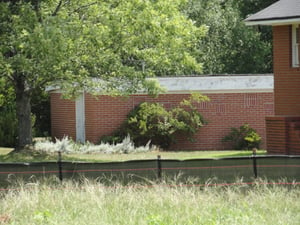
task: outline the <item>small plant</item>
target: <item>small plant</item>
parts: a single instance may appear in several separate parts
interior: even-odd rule
[[[41,223],[45,223],[45,222],[47,223],[50,218],[51,220],[51,217],[53,217],[52,213],[51,213],[47,210],[45,211],[36,211],[34,214],[33,219],[38,222]]]
[[[234,149],[239,150],[249,150],[255,148],[259,148],[261,142],[261,138],[257,132],[247,124],[245,124],[237,128],[231,128],[231,132],[222,139],[223,142],[228,142],[232,143]]]

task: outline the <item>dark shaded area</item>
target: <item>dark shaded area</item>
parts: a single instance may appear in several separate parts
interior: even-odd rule
[[[73,180],[80,181],[82,178],[87,179],[95,179],[107,185],[118,183],[126,185],[133,182],[140,183],[144,185],[151,184],[162,179],[167,180],[172,180],[178,182],[186,182],[192,179],[195,184],[204,184],[208,182],[215,184],[226,183],[232,183],[242,179],[243,182],[254,182],[256,177],[269,181],[300,182],[300,156],[251,156],[247,157],[240,157],[216,159],[169,160],[156,159],[152,160],[137,160],[121,162],[99,163],[65,162],[67,161],[60,162],[12,163],[0,163],[0,187],[6,187],[15,184],[16,181],[21,180],[28,182],[35,180],[56,176],[58,180]]]
[[[33,116],[34,115],[33,134],[34,137],[44,137],[51,136],[51,120],[50,101],[50,97],[48,93],[46,93],[42,90],[38,90],[33,94],[31,102],[32,112]]]

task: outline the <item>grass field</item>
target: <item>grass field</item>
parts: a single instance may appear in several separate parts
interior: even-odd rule
[[[42,224],[71,225],[92,224],[103,225],[209,225],[238,225],[242,224],[269,225],[300,225],[300,185],[271,185],[261,181],[253,185],[245,184],[233,185],[228,187],[220,186],[197,186],[186,183],[182,185],[175,181],[170,183],[150,183],[147,187],[134,184],[123,186],[113,183],[108,187],[90,180],[83,179],[82,184],[66,181],[59,185],[56,179],[43,181],[32,179],[32,183],[17,183],[6,189],[0,189],[0,224],[10,224],[21,225],[25,224],[38,225]],[[138,159],[155,159],[159,154],[164,159],[178,159],[211,158],[246,156],[252,155],[252,151],[197,151],[195,152],[156,152],[125,154],[81,154],[63,155],[63,160],[84,161],[122,161]],[[47,161],[56,160],[58,156],[34,152],[11,154],[9,149],[0,148],[0,161]],[[266,154],[266,151],[259,151],[258,155]]]
[[[59,225],[74,224],[79,225],[83,224],[112,225],[211,225],[217,224],[228,225],[254,224],[259,225],[295,225],[300,224],[300,187],[270,186],[265,185],[221,187],[196,187],[156,185],[150,187],[126,186],[105,187],[95,183],[86,182],[85,184],[66,183],[58,186],[38,184],[23,185],[10,191],[0,192],[0,224],[55,224]]]

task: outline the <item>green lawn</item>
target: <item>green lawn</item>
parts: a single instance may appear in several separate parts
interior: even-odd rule
[[[252,155],[252,151],[162,151],[160,152],[137,153],[133,154],[71,154],[65,157],[68,157],[74,159],[86,161],[122,161],[133,160],[152,159],[156,159],[159,154],[162,159],[174,159],[183,160],[187,159],[208,158],[216,158],[229,157],[248,156]],[[261,150],[256,154],[266,154],[266,151]]]
[[[162,159],[176,159],[180,160],[202,158],[214,158],[231,157],[248,156],[252,155],[252,151],[159,151],[155,152],[140,153],[128,154],[81,154],[63,154],[63,160],[70,161],[84,161],[103,162],[120,161],[135,160],[152,159],[156,159],[159,154]],[[36,152],[32,151],[19,153],[7,154],[13,149],[5,148],[0,148],[0,162],[22,162],[45,161],[57,161],[57,155],[55,154],[50,155],[43,153]],[[259,155],[265,155],[267,151],[261,150],[256,153]]]
[[[0,155],[5,155],[12,151],[14,149],[12,148],[8,148],[0,147]]]

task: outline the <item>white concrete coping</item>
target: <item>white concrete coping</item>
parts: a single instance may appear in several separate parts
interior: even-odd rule
[[[263,74],[261,75],[222,75],[218,76],[214,75],[210,76],[176,77],[158,77],[156,78],[161,86],[166,90],[166,94],[181,93],[201,92],[202,93],[236,93],[273,92],[274,81],[273,78],[273,74]],[[60,93],[59,87],[49,86],[46,89],[46,91]]]
[[[238,93],[261,92],[273,92],[274,82],[272,74],[266,74],[264,75],[247,75],[225,76],[208,76],[186,77],[165,77],[157,78],[161,86],[167,90],[167,93],[187,93],[194,92],[198,91],[202,93]]]

